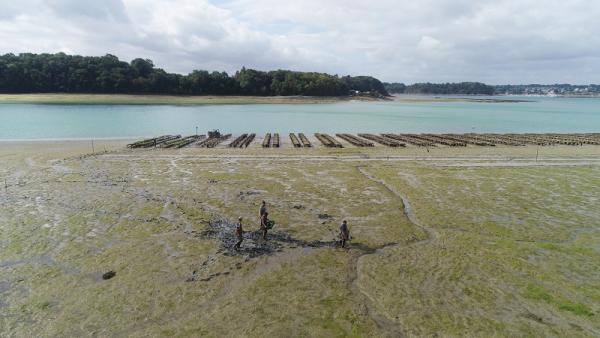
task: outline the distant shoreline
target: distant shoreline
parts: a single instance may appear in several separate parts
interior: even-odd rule
[[[77,104],[100,105],[104,104],[113,105],[185,105],[240,104],[327,104],[343,102],[383,102],[387,101],[410,102],[469,102],[492,103],[513,103],[532,102],[537,98],[552,97],[542,95],[493,95],[493,97],[481,97],[485,95],[452,94],[448,95],[434,94],[395,94],[386,98],[379,98],[368,96],[243,96],[216,96],[212,95],[200,96],[152,95],[122,94],[75,94],[53,93],[40,93],[36,94],[0,94],[0,104]],[[562,95],[553,97],[560,98],[600,98],[597,96],[580,96]],[[528,99],[514,99],[510,97],[524,97]]]
[[[49,93],[47,94],[0,94],[0,104],[5,103],[55,104],[111,104],[134,105],[194,105],[217,104],[308,104],[331,103],[354,101],[363,101],[368,102],[385,100],[367,96],[343,96],[337,97],[327,96],[323,97],[311,96],[200,96],[145,95],[113,94],[73,94]]]
[[[551,95],[535,94],[496,94],[494,95],[501,96],[514,96],[525,97],[529,97],[556,98],[583,98],[581,99],[590,98],[600,98],[600,95],[594,95],[590,94],[586,95],[564,94]]]
[[[453,94],[448,94],[444,95],[438,94],[396,94],[392,96],[393,100],[400,102],[410,102],[414,103],[425,102],[464,102],[487,103],[512,103],[535,102],[532,100],[502,98],[505,95],[494,95],[494,97],[485,95]],[[493,98],[499,96],[500,98]]]

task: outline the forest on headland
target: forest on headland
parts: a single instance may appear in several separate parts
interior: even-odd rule
[[[544,85],[535,84],[527,85],[499,85],[493,86],[478,82],[440,83],[417,83],[409,85],[402,83],[383,83],[372,76],[341,76],[315,72],[303,72],[287,70],[262,71],[243,67],[232,75],[225,72],[200,70],[195,70],[186,75],[168,72],[155,66],[151,60],[139,58],[126,62],[113,55],[97,56],[68,55],[64,53],[44,54],[23,53],[0,55],[0,93],[6,94],[39,93],[114,94],[206,95],[273,96],[330,96],[335,97],[357,95],[377,97],[385,97],[391,94],[456,95],[533,95],[600,96],[600,85],[572,85],[566,84]]]
[[[63,53],[51,54],[40,54],[25,53],[0,55],[0,93],[59,93],[136,94],[202,95],[291,96],[295,95],[314,96],[345,96],[359,92],[365,95],[378,96],[388,96],[387,92],[380,81],[370,76],[342,76],[313,72],[301,72],[286,70],[265,71],[243,68],[231,76],[225,72],[196,70],[186,75],[171,73],[156,67],[152,61],[147,59],[137,58],[128,63],[111,54],[100,57],[69,55]]]

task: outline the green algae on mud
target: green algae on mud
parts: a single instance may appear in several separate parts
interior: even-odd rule
[[[308,155],[330,156],[334,159],[294,159],[280,156],[300,156],[296,151],[282,149],[266,155],[253,147],[245,151],[185,149],[180,151],[126,151],[114,140],[107,154],[81,156],[89,146],[84,143],[7,145],[0,150],[9,187],[0,192],[0,286],[1,334],[9,336],[78,336],[87,334],[133,336],[171,335],[182,336],[384,336],[399,332],[409,335],[597,336],[600,283],[594,273],[600,261],[597,199],[599,168],[597,163],[574,166],[568,164],[593,154],[596,148],[577,148],[578,153],[563,153],[560,147],[544,149],[546,160],[554,155],[563,166],[538,166],[486,167],[481,163],[508,162],[506,153],[490,160],[490,150],[433,150],[429,159],[386,160],[386,155],[423,155],[419,149],[326,150],[314,148]],[[226,254],[215,241],[199,235],[211,219],[244,217],[247,231],[257,230],[257,207],[264,198],[279,229],[303,241],[331,241],[342,218],[348,219],[353,237],[350,250],[284,244],[279,252],[254,258]],[[434,236],[407,218],[400,194],[407,197],[417,220],[435,232]],[[116,270],[116,277],[103,282],[101,273]],[[531,156],[530,149],[516,149],[512,156]],[[465,167],[446,166],[459,162]]]
[[[414,166],[406,168],[400,176],[386,168],[375,170],[375,174],[395,186],[400,186],[414,204],[419,218],[440,232],[440,239],[418,250],[398,249],[390,253],[383,261],[365,260],[362,268],[371,272],[362,274],[365,291],[371,293],[383,310],[397,315],[412,335],[428,335],[437,332],[459,335],[473,331],[505,335],[519,335],[529,331],[548,336],[593,336],[598,331],[596,290],[600,284],[594,273],[600,254],[596,248],[579,242],[579,234],[594,230],[600,215],[596,206],[599,171],[598,166],[578,168],[520,168],[502,169],[494,168],[456,169]],[[404,283],[394,283],[394,277],[402,279]],[[478,309],[476,314],[464,309]],[[398,267],[390,262],[401,262]]]

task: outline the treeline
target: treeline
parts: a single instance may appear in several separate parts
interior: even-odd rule
[[[129,63],[120,60],[114,55],[95,57],[62,54],[25,54],[7,54],[0,56],[0,93],[103,93],[195,95],[238,95],[285,96],[296,95],[319,96],[345,96],[358,92],[384,96],[388,94],[383,84],[378,80],[370,76],[343,77],[321,73],[280,70],[267,72],[243,68],[232,76],[224,72],[196,70],[187,75],[169,73],[160,68],[156,68],[151,60],[138,58]]]
[[[468,95],[493,95],[496,89],[492,86],[477,82],[462,82],[460,83],[443,83],[439,84],[431,83],[418,83],[407,86],[401,83],[385,83],[384,86],[387,91],[391,93],[420,94],[434,94],[447,95],[451,94]]]

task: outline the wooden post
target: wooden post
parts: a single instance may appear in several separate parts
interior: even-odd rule
[[[94,141],[92,138],[91,142],[92,148],[92,153],[96,152],[94,150]]]

